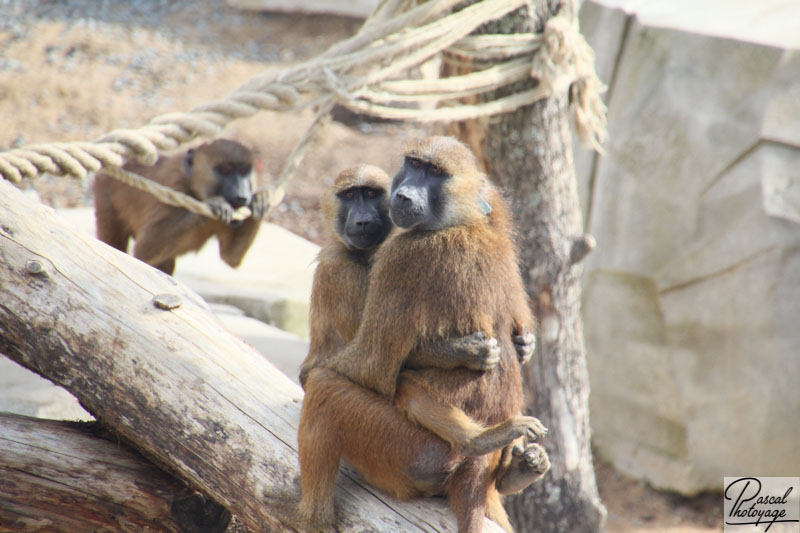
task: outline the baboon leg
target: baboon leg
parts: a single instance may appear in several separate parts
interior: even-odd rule
[[[518,493],[541,478],[551,468],[548,455],[543,447],[535,443],[531,443],[526,446],[517,443],[512,447],[510,460],[507,467],[499,475],[495,485],[502,495],[508,495]]]
[[[152,265],[156,268],[169,275],[173,275],[175,268],[176,263],[176,259],[174,258],[162,262],[156,265]]]
[[[539,438],[547,431],[537,418],[525,416],[515,416],[501,423],[487,428],[474,420],[459,409],[436,400],[429,394],[425,385],[418,382],[411,371],[406,371],[401,374],[396,391],[395,400],[396,405],[405,412],[410,419],[450,443],[454,450],[464,456],[480,456],[505,447],[521,436],[526,436],[532,439]]]
[[[234,268],[238,267],[241,263],[246,253],[255,239],[261,223],[261,219],[248,218],[241,223],[238,227],[230,226],[221,231],[217,235],[219,245],[220,257],[230,266]]]
[[[319,408],[319,404],[313,394],[314,390],[308,389],[303,405],[298,436],[302,494],[300,513],[305,527],[316,530],[333,524],[335,520],[334,507],[334,492],[341,454],[340,440],[334,429],[329,426]]]
[[[486,516],[502,527],[506,532],[510,533],[514,532],[513,528],[510,523],[508,516],[503,506],[502,497],[494,486],[490,486],[488,489],[486,505]]]
[[[405,372],[400,376],[395,395],[395,406],[404,411],[409,419],[434,433],[449,443],[458,452],[466,443],[471,441],[484,430],[484,426],[474,420],[459,409],[435,400],[428,392],[426,388],[411,377],[411,372]]]
[[[453,474],[448,484],[448,502],[457,519],[458,533],[480,533],[483,528],[483,522],[486,509],[487,497],[490,481],[488,473],[488,461],[487,456],[466,458],[459,466]]]
[[[441,491],[448,476],[458,459],[447,443],[414,424],[385,398],[352,382],[329,369],[315,367],[308,374],[298,436],[300,456],[302,496],[300,510],[303,520],[313,528],[333,523],[333,495],[339,460],[344,459],[363,475],[370,484],[399,499],[406,499],[421,494],[433,494]]]
[[[125,228],[116,211],[104,193],[99,193],[95,200],[96,233],[97,238],[103,242],[123,252],[127,252],[130,234]]]

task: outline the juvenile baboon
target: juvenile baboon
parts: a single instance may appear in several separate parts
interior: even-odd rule
[[[126,253],[131,236],[135,242],[133,252],[135,257],[171,275],[174,271],[176,257],[199,249],[215,234],[219,242],[220,257],[232,267],[237,267],[252,244],[260,227],[267,201],[266,192],[255,191],[257,179],[253,171],[253,157],[250,150],[236,141],[220,139],[169,157],[161,157],[152,167],[133,162],[127,163],[124,168],[208,203],[220,220],[211,219],[161,202],[151,194],[141,191],[101,173],[95,178],[94,189],[97,238]],[[247,205],[252,211],[251,217],[241,222],[231,222],[234,210]]]
[[[360,325],[351,343],[308,373],[299,436],[303,495],[300,510],[307,527],[318,528],[333,522],[333,489],[340,459],[345,458],[372,484],[399,498],[431,494],[446,494],[462,532],[480,532],[484,513],[511,531],[496,484],[499,475],[510,473],[509,483],[499,485],[504,492],[519,487],[519,466],[528,462],[532,477],[541,476],[549,465],[543,450],[536,445],[518,446],[515,453],[464,456],[410,421],[419,422],[430,415],[428,402],[418,402],[419,392],[437,405],[449,406],[481,425],[493,426],[521,418],[522,394],[519,366],[512,336],[522,336],[534,328],[508,227],[493,223],[486,215],[494,209],[508,210],[501,197],[481,175],[471,152],[455,139],[434,136],[409,144],[402,167],[392,182],[390,217],[402,230],[395,233],[375,252]],[[480,330],[497,338],[501,350],[499,364],[483,373],[460,367],[444,369],[417,362],[415,370],[404,369],[413,353],[430,341],[467,335]],[[540,424],[530,422],[529,433],[540,435]],[[409,416],[398,419],[395,405],[400,406]]]

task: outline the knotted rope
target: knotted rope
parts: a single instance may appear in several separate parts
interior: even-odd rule
[[[528,0],[484,0],[444,16],[461,0],[433,0],[403,12],[404,0],[383,0],[355,36],[336,44],[316,58],[278,72],[258,75],[225,97],[183,112],[158,115],[142,128],[115,130],[91,142],[34,144],[0,153],[0,174],[12,183],[44,173],[82,178],[101,169],[113,177],[155,195],[159,200],[213,218],[207,204],[119,168],[132,157],[146,164],[154,164],[160,152],[175,149],[198,137],[213,138],[230,122],[266,110],[288,112],[315,106],[320,110],[313,124],[290,156],[274,189],[270,190],[270,209],[281,202],[286,185],[316,130],[320,127],[334,102],[357,112],[385,118],[422,122],[456,121],[509,112],[556,94],[569,92],[579,139],[599,151],[605,134],[605,107],[599,95],[606,89],[594,73],[592,50],[580,34],[574,17],[558,14],[549,20],[541,34],[486,35],[469,36],[477,27],[528,4]],[[471,59],[499,61],[494,65],[478,72],[436,80],[392,79],[411,68],[420,65],[445,50]],[[540,80],[535,88],[480,104],[466,105],[458,102],[462,98],[486,93],[530,77]],[[436,109],[408,108],[408,103],[435,103]]]

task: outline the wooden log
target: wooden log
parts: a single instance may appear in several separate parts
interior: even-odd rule
[[[155,462],[228,508],[252,531],[295,531],[294,509],[299,498],[296,436],[303,391],[248,345],[227,331],[201,298],[170,277],[90,237],[74,232],[48,208],[30,200],[8,183],[0,183],[0,352],[71,391],[88,411]],[[434,531],[455,530],[454,518],[441,501],[397,502],[376,492],[351,471],[345,471],[337,485],[338,531]],[[487,521],[486,531],[501,531],[495,524]]]
[[[80,423],[45,420],[4,413],[0,415],[0,531],[69,531],[75,533],[105,531],[161,531],[181,533],[186,531],[223,532],[230,520],[230,513],[224,508],[157,468],[127,446],[93,435],[97,423]]]

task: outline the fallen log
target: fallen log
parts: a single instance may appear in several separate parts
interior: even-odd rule
[[[125,445],[96,436],[98,424],[45,420],[4,413],[0,414],[0,531],[69,531],[73,533],[88,533],[98,531],[158,531],[173,532],[200,531],[212,533],[225,531],[231,514],[223,507],[165,473]]]
[[[170,277],[86,235],[75,233],[48,208],[29,199],[7,182],[0,182],[0,352],[71,391],[88,411],[151,460],[225,506],[251,531],[294,531],[297,526],[293,510],[299,498],[296,434],[303,391],[252,348],[226,330],[200,297]],[[338,531],[455,531],[454,517],[440,500],[397,502],[375,491],[347,469],[337,485]],[[487,521],[486,531],[501,531],[495,524]]]

